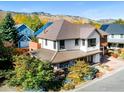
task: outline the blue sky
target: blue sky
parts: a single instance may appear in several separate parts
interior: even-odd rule
[[[108,1],[110,2],[104,1],[99,2],[101,1],[0,1],[0,9],[5,10],[13,11],[24,12],[45,12],[53,14],[58,14],[71,15],[84,17],[94,19],[99,19],[112,18],[116,19],[120,18],[124,19],[124,1]]]

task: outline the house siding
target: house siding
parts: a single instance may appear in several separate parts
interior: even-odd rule
[[[45,39],[39,39],[39,41],[38,41],[41,45],[42,48],[48,49],[56,51],[58,50],[58,42],[56,42],[56,49],[54,49],[54,41],[51,40],[47,40],[47,46],[45,43]]]
[[[29,41],[31,40],[30,37],[32,37],[34,35],[34,31],[30,29],[30,28],[23,24],[22,26],[21,24],[21,26],[17,28],[18,34],[18,47],[21,48],[28,48],[29,46]]]
[[[99,49],[100,51],[100,35],[96,32],[95,32],[91,34],[88,39],[95,38],[96,38],[96,46],[92,47],[87,47],[87,51],[91,51],[98,50]]]
[[[65,50],[73,50],[77,49],[75,50],[80,49],[80,40],[78,41],[79,43],[79,45],[75,46],[75,39],[73,40],[65,40]],[[58,40],[58,44],[59,46],[59,42]],[[59,50],[61,50],[60,48]]]
[[[115,49],[124,48],[124,39],[123,37],[122,39],[121,36],[122,35],[116,34],[115,33],[113,38],[112,35],[109,35],[107,39],[108,43],[109,43],[108,48],[113,49]],[[123,46],[121,47],[118,45],[122,44]],[[124,33],[123,36],[124,37]]]
[[[29,29],[27,28],[23,29],[25,30],[19,31],[19,36],[23,35],[32,36],[33,36],[33,32]]]
[[[85,45],[84,47],[81,43],[80,51],[81,50],[85,52],[92,51],[100,49],[100,35],[96,32],[95,32],[91,34],[87,40],[86,38],[85,41]],[[92,38],[96,38],[96,46],[92,47],[88,47],[88,39],[92,39]]]
[[[113,42],[118,43],[124,43],[124,38],[121,38],[121,35],[114,35],[113,39],[112,36],[113,35],[109,35],[107,39],[109,43],[110,42],[111,42],[115,43]]]
[[[100,49],[100,35],[96,32],[92,33],[89,37],[90,38],[86,39],[84,39],[85,41],[85,45],[82,45],[82,39],[79,39],[78,44],[79,42],[79,45],[75,45],[75,39],[69,40],[64,40],[65,42],[65,49],[60,49],[60,43],[58,40],[56,43],[56,49],[54,49],[54,41],[50,40],[47,40],[47,45],[45,45],[45,39],[39,39],[39,43],[40,43],[42,48],[48,49],[56,51],[66,50],[64,51],[69,50],[82,50],[84,52],[92,51]],[[88,40],[89,39],[93,39],[91,38],[96,38],[96,46],[92,47],[88,47]]]

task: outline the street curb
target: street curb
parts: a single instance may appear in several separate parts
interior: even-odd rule
[[[109,77],[110,76],[111,76],[124,69],[124,66],[122,66],[122,67],[116,70],[114,70],[110,73],[111,72],[106,73],[103,77],[94,79],[94,80],[86,82],[86,83],[81,84],[77,86],[76,85],[76,89],[74,89],[67,92],[78,92],[79,90],[91,85],[97,82],[98,81],[100,81],[104,79]]]

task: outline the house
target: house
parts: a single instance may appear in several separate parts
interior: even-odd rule
[[[102,52],[103,56],[108,53],[108,48],[107,50],[108,42],[107,41],[108,33],[99,29],[99,33],[101,34],[100,41],[100,49],[101,49],[103,53]]]
[[[111,49],[115,49],[124,48],[124,25],[122,24],[103,24],[100,29],[108,33],[109,34],[107,38],[108,44],[108,48]]]
[[[85,60],[86,61],[92,64],[100,62],[101,55],[100,57],[100,55],[102,51],[100,49],[100,40],[101,36],[103,33],[103,31],[99,32],[99,30],[89,24],[80,25],[68,22],[68,21],[62,19],[56,21],[48,27],[41,33],[43,34],[39,34],[37,37],[41,45],[41,49],[38,50],[31,53],[31,55],[41,60],[43,60],[51,62],[54,66],[56,68],[63,68],[68,67],[75,64],[75,59]]]
[[[37,41],[31,42],[33,41],[29,42],[29,51],[31,51],[39,49],[41,46]],[[49,22],[47,23],[35,32],[34,33],[35,38],[37,35],[42,34],[43,31],[53,23],[54,22]]]
[[[42,33],[43,31],[44,30],[52,24],[54,22],[49,22],[47,23],[43,26],[37,31],[33,34],[36,36]]]
[[[24,24],[19,24],[15,26],[18,32],[18,47],[21,48],[28,48],[29,46],[29,41],[31,41],[31,37],[34,36],[34,31],[29,28],[29,27]]]

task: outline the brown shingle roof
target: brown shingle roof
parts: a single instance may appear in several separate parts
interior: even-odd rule
[[[40,48],[42,49],[38,49],[38,51],[35,51],[31,53],[31,55],[36,57],[37,58],[41,60],[50,61],[51,61],[54,56],[55,56],[56,52],[57,51],[54,51],[46,49]]]
[[[89,24],[82,24],[82,25],[71,23],[63,19],[56,21],[44,31],[43,32],[43,33],[38,35],[38,36],[36,37],[41,38],[52,40],[57,40],[70,39],[83,38],[87,38],[92,32],[96,30],[95,27],[94,27]]]
[[[37,58],[41,59],[42,60],[46,60],[53,63],[53,64],[60,63],[74,59],[87,56],[90,55],[96,54],[101,52],[102,51],[98,50],[88,52],[84,52],[80,50],[65,51],[58,51],[58,52],[50,50],[45,49],[41,48],[43,49],[39,49],[35,54],[32,55],[35,56]]]
[[[91,26],[93,25],[87,24],[83,24],[80,28],[80,38],[88,38],[90,34],[96,30],[95,27]]]

